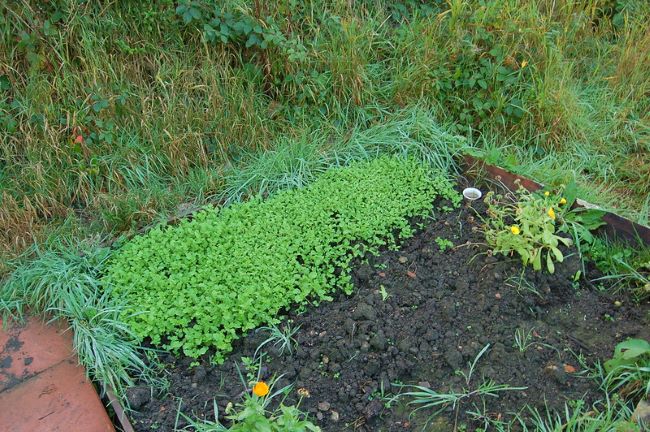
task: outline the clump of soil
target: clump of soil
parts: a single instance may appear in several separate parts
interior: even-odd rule
[[[603,293],[588,283],[572,281],[580,265],[575,252],[556,268],[556,274],[523,270],[518,258],[489,256],[477,214],[484,211],[481,203],[440,215],[395,251],[386,251],[358,265],[353,273],[356,290],[352,296],[338,295],[335,300],[306,310],[289,312],[286,318],[301,329],[294,335],[298,346],[292,356],[268,345],[262,372],[265,379],[284,374],[278,385],[293,383],[295,388],[287,400],[296,402],[298,388],[308,390],[310,397],[302,399],[301,406],[324,431],[396,431],[421,430],[431,411],[409,417],[412,408],[402,403],[386,404],[386,399],[404,390],[394,384],[416,384],[442,392],[469,387],[460,374],[487,344],[488,350],[477,363],[469,388],[474,389],[486,380],[526,389],[499,393],[498,397],[475,398],[465,401],[457,413],[447,408],[434,423],[439,430],[451,430],[456,421],[473,431],[479,424],[465,414],[476,405],[490,416],[506,419],[526,406],[563,410],[566,401],[583,399],[589,403],[601,397],[596,382],[580,375],[581,366],[574,355],[581,353],[588,362],[610,358],[615,345],[629,336],[650,339],[647,304],[639,305]],[[239,341],[229,359],[220,367],[203,360],[199,366],[189,367],[193,359],[163,356],[171,385],[167,394],[151,398],[147,388],[135,387],[129,391],[133,409],[132,421],[137,430],[174,430],[180,398],[182,411],[193,418],[214,418],[213,399],[223,415],[227,403],[239,401],[243,388],[235,364],[244,370],[241,357],[251,357],[269,333],[254,331]],[[515,333],[531,336],[523,353],[515,344]],[[449,239],[455,246],[442,252],[435,239]],[[182,427],[187,423],[181,416],[177,426]],[[618,308],[613,301],[624,301]],[[588,278],[596,276],[590,268]]]

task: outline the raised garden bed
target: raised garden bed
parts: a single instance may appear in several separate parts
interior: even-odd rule
[[[563,411],[566,404],[584,403],[588,406],[604,397],[597,381],[589,378],[585,366],[610,358],[617,343],[629,337],[650,339],[649,304],[635,304],[623,297],[606,294],[607,284],[597,285],[585,282],[600,276],[590,265],[585,279],[574,278],[581,266],[574,249],[563,250],[568,257],[551,273],[522,268],[519,258],[489,255],[479,218],[486,217],[484,203],[476,202],[471,206],[465,205],[424,224],[396,250],[383,249],[379,255],[356,260],[352,267],[353,295],[336,294],[333,301],[313,307],[288,310],[280,328],[294,328],[295,352],[283,352],[267,342],[259,376],[266,380],[282,375],[276,385],[295,384],[285,403],[298,403],[324,431],[388,431],[421,430],[426,423],[434,430],[452,430],[463,425],[468,431],[483,427],[487,418],[506,421],[518,413],[524,418],[531,416],[529,409]],[[214,400],[222,419],[230,404],[237,402],[243,394],[242,375],[256,376],[258,371],[250,362],[269,335],[267,330],[253,330],[233,344],[234,349],[221,365],[211,364],[207,355],[199,359],[165,354],[161,356],[171,384],[166,394],[156,394],[143,385],[129,389],[133,425],[137,431],[164,430],[186,427],[189,419],[178,415],[178,408],[190,418],[214,419]],[[454,407],[450,405],[433,419],[434,409],[422,410],[413,415],[412,397],[393,397],[413,390],[412,384],[441,393],[474,391],[488,382],[509,387],[490,395],[467,397]],[[467,379],[470,366],[475,360],[472,377]]]

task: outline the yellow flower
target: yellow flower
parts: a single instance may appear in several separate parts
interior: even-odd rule
[[[563,205],[567,203],[567,200],[563,197],[562,197],[559,202],[560,205]]]
[[[521,68],[525,68],[528,64],[528,61],[527,60],[523,60],[521,63]]]
[[[550,193],[549,191],[545,191],[544,194],[545,197],[547,197],[551,194]]]
[[[515,235],[519,235],[520,233],[520,228],[518,226],[514,225],[512,227],[511,225],[510,231]]]
[[[258,381],[254,386],[252,390],[253,394],[260,397],[266,396],[269,392],[270,390],[268,385],[263,381]]]
[[[550,218],[554,220],[556,219],[556,216],[553,208],[551,206],[548,211],[547,213]]]

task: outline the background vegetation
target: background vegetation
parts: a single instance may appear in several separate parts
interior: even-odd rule
[[[433,130],[445,129],[438,148],[451,154],[469,147],[482,151],[488,158],[543,180],[567,181],[574,174],[584,197],[606,204],[647,223],[650,186],[650,74],[650,4],[643,0],[440,1],[294,0],[271,2],[234,0],[222,1],[89,2],[66,0],[43,2],[25,0],[0,4],[0,251],[3,265],[33,243],[55,238],[133,232],[157,219],[178,213],[182,204],[201,204],[250,192],[245,183],[259,152],[278,150],[274,167],[290,165],[295,177],[279,177],[276,184],[300,184],[302,169],[341,145],[351,147],[350,140],[389,123],[394,125],[386,142],[377,134],[370,137],[385,146],[396,145],[402,139],[425,143]]]

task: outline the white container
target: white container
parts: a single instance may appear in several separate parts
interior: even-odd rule
[[[465,188],[462,193],[465,199],[469,201],[474,201],[479,199],[482,197],[482,193],[479,189],[470,187],[471,188]]]

